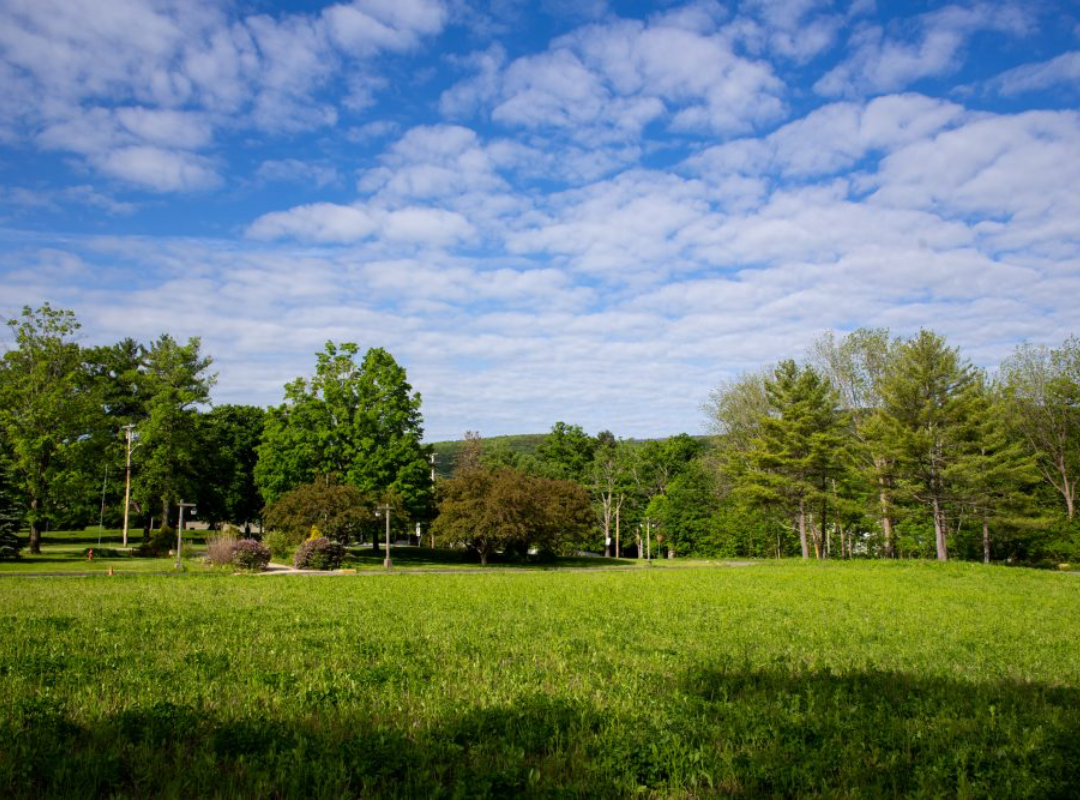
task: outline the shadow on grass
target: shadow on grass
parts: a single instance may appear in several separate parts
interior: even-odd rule
[[[481,568],[479,558],[465,550],[455,549],[441,549],[411,546],[396,546],[391,549],[392,562],[399,567],[450,568]],[[496,554],[489,559],[488,567],[533,569],[572,568],[592,567],[599,568],[635,566],[635,560],[592,557],[573,557],[531,558],[527,561],[517,560]],[[376,556],[369,547],[353,547],[348,549],[352,557],[345,566],[361,567],[382,567],[385,556],[383,548]]]
[[[376,721],[359,698],[330,691],[293,718],[281,719],[254,708],[241,717],[166,702],[88,720],[74,720],[57,701],[30,697],[17,700],[0,718],[0,794],[17,797],[168,796],[323,797],[356,796],[628,796],[642,791],[683,796],[928,796],[1071,797],[1080,783],[1080,690],[1009,682],[974,684],[886,672],[861,672],[842,675],[699,669],[683,675],[653,696],[622,700],[617,713],[586,701],[562,699],[542,693],[522,695],[513,705],[449,712],[431,721]]]

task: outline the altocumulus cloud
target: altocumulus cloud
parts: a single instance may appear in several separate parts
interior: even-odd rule
[[[947,3],[917,14],[894,4],[753,0],[728,5],[697,1],[629,17],[600,2],[583,6],[370,0],[248,13],[224,2],[131,3],[0,3],[0,292],[6,313],[47,300],[78,311],[87,341],[201,335],[221,375],[216,402],[277,403],[284,382],[311,369],[312,354],[329,338],[388,347],[423,394],[430,437],[544,430],[558,418],[635,437],[705,429],[698,405],[723,378],[800,353],[824,329],[886,326],[901,334],[932,326],[991,368],[1020,341],[1055,342],[1074,331],[1080,312],[1080,114],[1076,108],[1077,24],[1070,4]]]

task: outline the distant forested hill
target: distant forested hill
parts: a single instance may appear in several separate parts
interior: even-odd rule
[[[547,434],[523,434],[483,437],[482,441],[485,447],[505,447],[518,455],[533,455]],[[444,441],[432,443],[436,456],[436,475],[440,478],[449,478],[452,474],[465,440]],[[695,438],[711,443],[711,436],[695,436]],[[629,440],[641,445],[649,439]]]

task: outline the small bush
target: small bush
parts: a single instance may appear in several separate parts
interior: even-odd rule
[[[19,558],[19,552],[22,546],[21,540],[13,533],[3,531],[0,535],[0,560],[15,560]]]
[[[171,550],[175,547],[177,538],[176,535],[176,530],[167,525],[164,525],[154,532],[149,541],[141,545],[138,549],[139,555],[157,557],[166,555]]]
[[[274,559],[281,561],[286,561],[290,560],[298,544],[294,537],[283,531],[274,530],[267,533],[264,537],[264,542],[269,549]]]
[[[218,535],[207,538],[207,549],[206,558],[209,563],[216,566],[225,566],[233,563],[234,553],[234,548],[237,543],[237,537],[229,533]]]
[[[241,539],[233,544],[232,557],[232,564],[241,569],[260,571],[264,569],[270,561],[271,555],[270,549],[263,544],[253,539]]]
[[[296,569],[332,570],[339,568],[345,557],[346,553],[344,546],[325,537],[305,541],[295,553],[293,562]]]

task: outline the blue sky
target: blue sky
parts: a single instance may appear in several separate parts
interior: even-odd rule
[[[801,353],[822,331],[881,325],[903,335],[931,326],[983,366],[993,367],[1019,342],[1057,343],[1080,327],[1080,9],[1072,2],[902,3],[812,0],[680,3],[363,0],[349,4],[119,0],[0,0],[0,314],[46,301],[77,311],[87,343],[200,334],[220,373],[215,402],[278,403],[284,382],[307,371],[327,338],[389,348],[422,393],[429,439],[543,430],[558,419],[636,437],[706,430],[701,402],[724,379]]]

